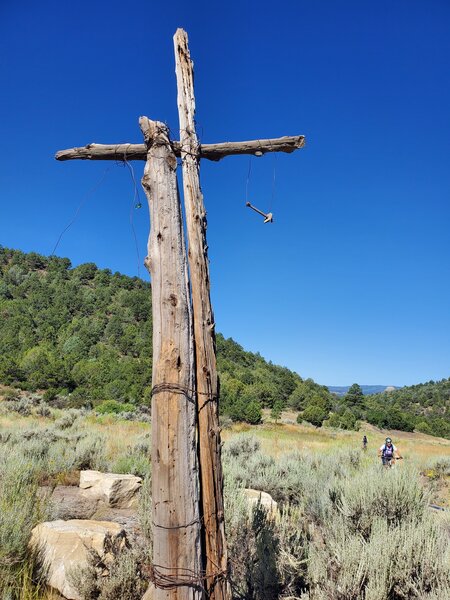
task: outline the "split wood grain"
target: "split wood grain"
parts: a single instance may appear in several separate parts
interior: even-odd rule
[[[152,287],[153,332],[152,415],[152,505],[154,585],[152,593],[153,600],[202,600],[201,587],[196,579],[202,576],[201,535],[199,508],[199,474],[196,434],[197,411],[192,391],[195,386],[195,372],[191,309],[186,251],[183,230],[181,208],[176,176],[176,158],[170,146],[167,127],[162,123],[141,116],[140,125],[146,141],[150,140],[142,183],[148,200],[151,224],[146,265],[151,275]]]
[[[223,481],[218,404],[218,380],[216,362],[215,325],[210,296],[210,282],[206,235],[207,224],[205,208],[199,178],[199,145],[195,129],[195,103],[193,79],[193,65],[189,54],[187,33],[179,28],[174,37],[177,84],[184,199],[188,241],[188,256],[191,280],[198,400],[198,418],[201,496],[206,557],[207,589],[210,600],[225,600],[231,597],[227,574],[227,550],[224,522]]]

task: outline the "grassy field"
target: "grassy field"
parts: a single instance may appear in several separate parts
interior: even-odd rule
[[[258,438],[263,453],[278,459],[295,451],[327,456],[346,451],[361,450],[363,434],[368,437],[368,448],[364,455],[365,464],[378,464],[377,451],[388,435],[405,460],[396,462],[396,468],[402,468],[412,464],[424,473],[424,479],[432,479],[435,475],[432,465],[441,458],[450,458],[450,440],[420,433],[380,430],[369,424],[363,423],[359,431],[346,431],[327,428],[317,428],[311,425],[295,423],[296,413],[284,412],[278,424],[271,421],[267,411],[262,424],[257,426],[238,423],[222,431],[222,440],[226,443],[231,440],[238,434],[246,434]],[[450,507],[450,477],[444,477],[439,487],[435,489],[434,500],[441,506]]]
[[[338,450],[360,449],[363,434],[368,437],[368,447],[367,454],[376,460],[377,450],[385,440],[386,436],[390,436],[406,461],[412,460],[425,463],[430,459],[442,456],[450,456],[450,440],[419,433],[381,430],[364,423],[358,432],[315,427],[310,425],[293,423],[296,414],[285,412],[277,425],[268,418],[260,425],[254,426],[243,423],[237,423],[222,430],[222,439],[225,443],[239,433],[250,433],[260,440],[262,449],[266,454],[276,457],[296,451],[308,451],[328,454]],[[93,416],[85,416],[85,422],[91,431],[104,436],[107,445],[106,452],[107,457],[112,459],[123,454],[129,446],[134,444],[138,438],[150,433],[151,427],[149,423],[122,420],[111,416]],[[0,432],[31,429],[45,429],[49,422],[48,418],[32,415],[24,417],[15,413],[0,414]],[[54,419],[61,418],[66,411],[54,411]]]
[[[368,445],[367,456],[376,460],[378,448],[382,445],[386,437],[390,436],[405,460],[425,465],[431,459],[439,457],[450,457],[450,440],[421,433],[413,433],[391,430],[380,430],[369,424],[363,423],[359,431],[348,431],[325,428],[317,428],[311,425],[295,423],[296,413],[284,412],[279,422],[275,424],[266,414],[261,425],[254,426],[243,423],[236,423],[222,430],[222,439],[225,443],[240,433],[248,433],[259,439],[263,453],[277,458],[294,451],[304,451],[329,454],[336,451],[360,449],[363,435],[368,436]],[[92,414],[85,417],[85,423],[91,432],[103,436],[106,444],[105,455],[112,460],[124,454],[129,447],[135,444],[138,439],[150,433],[151,427],[149,423],[118,419],[113,416],[96,416]],[[11,412],[4,412],[0,417],[0,432],[31,429],[44,430],[48,425],[50,419],[34,415],[26,416]],[[53,420],[63,417],[66,411],[54,410]]]
[[[416,594],[408,597],[424,600],[438,600],[450,594],[448,571],[450,545],[448,537],[449,511],[430,510],[430,502],[449,507],[450,441],[421,434],[378,430],[364,424],[359,432],[335,430],[295,423],[296,414],[285,412],[278,424],[271,421],[267,412],[260,426],[226,423],[222,430],[227,531],[236,598],[251,600],[294,598],[301,600],[381,600],[407,597],[387,594],[416,583],[416,572],[422,573]],[[50,409],[41,399],[0,400],[0,573],[0,598],[11,600],[49,600],[53,594],[31,584],[33,561],[26,547],[34,524],[51,517],[50,507],[42,504],[38,490],[41,485],[77,485],[81,469],[91,468],[103,471],[138,474],[150,481],[151,471],[149,458],[151,427],[148,422],[77,410]],[[139,600],[139,566],[134,574],[133,584],[127,584],[115,567],[107,577],[103,577],[82,597],[86,600],[104,600],[123,596],[120,586],[135,590],[126,600]],[[274,523],[259,512],[249,513],[242,495],[242,487],[268,491],[282,510]],[[387,435],[391,436],[405,459],[397,464],[402,466],[389,472],[382,469],[375,455]],[[375,561],[388,534],[392,539],[386,569],[380,572]],[[375,587],[382,595],[360,596],[361,586]],[[365,433],[370,441],[367,453],[361,450],[361,440]],[[121,569],[125,569],[132,557],[124,555]],[[106,590],[118,585],[113,595]]]
[[[294,413],[284,412],[279,423],[271,421],[267,412],[264,416],[264,422],[257,426],[240,423],[236,423],[222,429],[222,440],[225,445],[240,435],[247,435],[257,439],[260,444],[261,452],[278,460],[284,456],[297,452],[304,454],[331,457],[336,454],[361,450],[362,437],[365,433],[368,438],[368,448],[364,455],[364,463],[378,465],[377,451],[387,436],[391,437],[405,460],[397,462],[396,468],[404,468],[409,465],[413,465],[423,473],[424,480],[434,478],[433,464],[441,459],[450,458],[450,440],[435,437],[420,433],[379,430],[372,426],[364,423],[359,431],[347,431],[324,428],[317,428],[308,424],[296,424]],[[146,445],[150,445],[150,435],[151,427],[149,423],[119,419],[113,416],[97,416],[89,414],[83,417],[83,431],[93,438],[101,439],[103,443],[102,454],[103,468],[119,472],[133,472],[143,476],[147,470],[145,464],[146,458],[140,453],[134,452],[134,448],[144,441]],[[52,419],[35,415],[25,416],[12,412],[0,412],[0,432],[45,431],[51,421],[56,422],[64,417],[66,411],[53,410]],[[445,476],[440,478],[440,487],[435,490],[434,499],[441,506],[450,507],[450,477]],[[67,485],[76,485],[80,476],[77,468],[60,471],[53,483]],[[43,478],[41,483],[52,483]]]
[[[348,431],[325,428],[317,428],[311,425],[295,423],[296,413],[284,412],[280,421],[276,424],[270,420],[266,412],[263,424],[256,426],[252,426],[244,424],[236,424],[222,431],[222,436],[225,441],[231,438],[235,433],[250,432],[260,439],[263,450],[268,454],[274,456],[279,456],[296,450],[300,451],[304,450],[328,453],[338,450],[353,449],[360,449],[363,435],[368,436],[368,447],[367,454],[376,458],[377,450],[383,443],[386,437],[390,436],[397,447],[406,460],[412,459],[425,462],[429,459],[440,456],[450,456],[450,440],[419,433],[380,430],[369,424],[363,423],[359,431]]]

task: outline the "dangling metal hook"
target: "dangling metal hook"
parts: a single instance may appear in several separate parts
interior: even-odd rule
[[[273,214],[270,212],[266,214],[254,206],[249,202],[246,202],[246,206],[250,208],[259,214],[264,217],[264,223],[272,223],[273,221]]]

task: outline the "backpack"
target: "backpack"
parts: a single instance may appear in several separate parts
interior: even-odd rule
[[[392,458],[394,454],[394,448],[393,444],[391,444],[390,448],[385,444],[384,444],[382,452],[383,457],[388,458]]]

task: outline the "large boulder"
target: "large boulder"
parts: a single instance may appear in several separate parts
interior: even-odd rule
[[[81,600],[81,596],[74,586],[70,579],[69,573],[88,566],[89,556],[92,551],[96,553],[104,563],[112,562],[114,557],[110,549],[123,547],[126,543],[125,533],[120,525],[112,522],[85,520],[58,520],[39,524],[33,529],[29,547],[38,552],[48,585],[56,589],[66,598],[76,600]]]
[[[138,511],[138,507],[128,508],[115,508],[108,505],[105,502],[94,496],[91,497],[86,495],[84,490],[73,486],[56,486],[53,490],[48,487],[44,488],[40,488],[40,494],[43,499],[49,506],[49,520],[90,519],[97,521],[105,521],[118,523],[125,530],[127,537],[130,541],[137,541],[141,543],[143,539]]]
[[[270,516],[275,517],[278,511],[278,507],[277,502],[273,499],[271,495],[266,492],[258,490],[250,489],[243,489],[244,493],[247,499],[249,506],[253,507],[258,504],[265,509]]]
[[[98,471],[90,470],[80,471],[80,482],[79,486],[83,491],[83,495],[89,498],[96,498],[102,501],[110,507],[119,508],[133,508],[137,506],[138,502],[138,492],[142,484],[142,479],[133,475],[124,474],[102,473]]]

